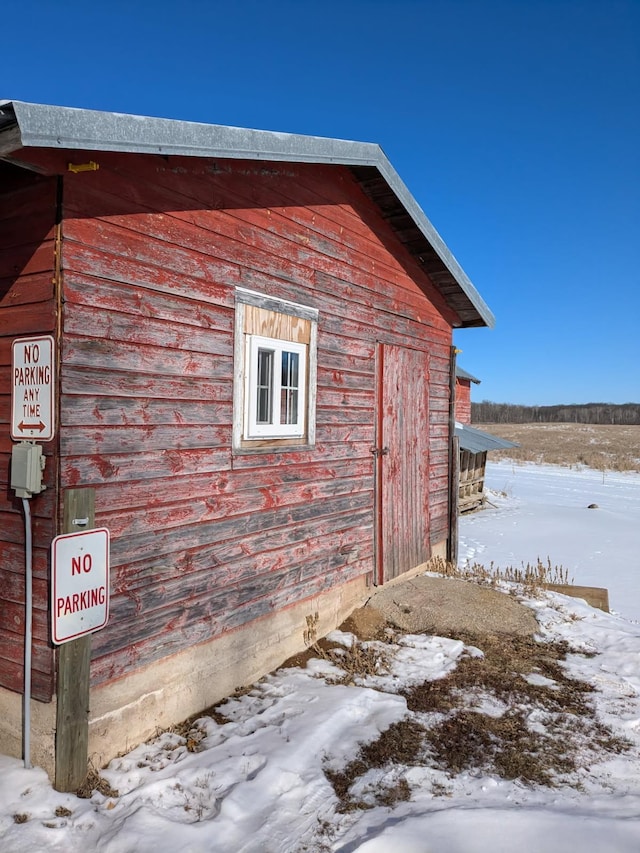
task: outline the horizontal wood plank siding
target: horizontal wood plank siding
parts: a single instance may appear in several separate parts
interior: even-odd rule
[[[25,531],[22,504],[9,487],[10,458],[13,442],[10,437],[10,413],[12,342],[17,337],[56,334],[56,301],[54,283],[54,261],[57,180],[43,177],[0,163],[0,686],[22,693],[24,686],[25,574]],[[56,499],[55,456],[56,440],[42,445],[48,462],[44,474],[47,490],[30,501],[33,524],[33,579],[34,601],[33,617],[32,696],[37,699],[50,702],[54,683],[53,651],[50,644],[48,580],[50,542],[55,535]]]
[[[448,371],[451,321],[431,283],[399,244],[377,210],[346,168],[103,154],[99,171],[65,177],[64,264],[64,323],[61,414],[61,484],[63,488],[90,486],[96,488],[96,525],[108,526],[112,535],[112,604],[109,625],[93,637],[92,677],[96,683],[123,675],[130,667],[142,665],[374,570],[374,493],[372,447],[375,437],[375,355],[377,341],[425,350],[433,371],[429,413],[423,428],[429,433],[429,524],[433,543],[446,536]],[[234,318],[236,285],[319,310],[316,439],[315,447],[232,454]]]
[[[460,377],[456,377],[456,387],[455,415],[457,421],[464,424],[471,424],[471,381]]]

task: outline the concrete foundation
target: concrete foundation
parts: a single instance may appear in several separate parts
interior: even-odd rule
[[[92,688],[90,698],[89,737],[89,759],[98,768],[117,755],[128,751],[160,730],[182,721],[232,694],[236,688],[252,683],[313,641],[336,627],[357,607],[364,603],[372,591],[367,579],[362,577],[339,588],[258,620],[249,625],[132,672],[129,676]],[[56,704],[32,701],[31,763],[44,769],[53,780],[55,769]],[[0,752],[20,758],[22,754],[22,695],[0,689]]]
[[[92,690],[89,729],[89,754],[95,765],[102,766],[115,755],[129,750],[162,729],[181,721],[232,694],[236,688],[250,684],[305,647],[305,635],[309,640],[309,628],[320,637],[332,630],[369,596],[370,590],[364,577],[337,589],[263,618],[247,626],[153,664],[128,676]]]
[[[114,757],[130,750],[159,731],[202,711],[233,693],[237,688],[251,684],[312,642],[335,628],[356,608],[363,605],[375,591],[367,578],[361,577],[336,589],[260,619],[244,627],[134,671],[129,676],[91,688],[89,727],[89,758],[96,767],[103,766]],[[43,703],[33,700],[32,704],[31,763],[44,769],[53,780],[55,766],[56,702]],[[0,688],[0,752],[20,758],[22,754],[22,696]],[[429,568],[429,564],[423,564],[394,580],[393,584],[405,581]],[[435,556],[445,549],[444,543],[433,549]]]
[[[42,767],[53,779],[55,753],[56,702],[44,703],[31,699],[30,759],[32,765]],[[23,706],[23,696],[0,687],[0,753],[18,758],[23,758],[23,728],[22,724]]]

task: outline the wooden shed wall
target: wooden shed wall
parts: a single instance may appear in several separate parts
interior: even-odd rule
[[[431,541],[441,541],[447,533],[447,428],[450,325],[434,305],[441,301],[424,275],[398,242],[346,168],[299,165],[100,155],[100,171],[66,175],[64,193],[64,330],[62,352],[61,487],[96,487],[96,521],[112,533],[112,602],[109,626],[94,636],[93,680],[98,683],[373,570],[373,446],[375,435],[375,341],[425,347],[430,362]],[[317,442],[313,450],[235,456],[231,449],[234,289],[238,285],[319,309]]]
[[[466,424],[471,424],[471,381],[456,376],[456,391],[455,412],[456,420],[461,423]]]
[[[484,498],[484,486],[487,452],[481,451],[476,453],[466,450],[460,450],[459,504],[459,512],[463,513],[477,508],[483,504]]]
[[[11,345],[15,337],[56,333],[56,302],[54,278],[55,256],[56,178],[44,178],[6,164],[0,165],[0,686],[22,692],[24,680],[25,580],[25,533],[22,505],[10,488],[10,461],[12,441],[10,437]],[[50,700],[53,688],[53,652],[49,644],[48,589],[48,556],[51,540],[56,534],[54,525],[56,498],[55,464],[52,460],[55,441],[43,445],[47,459],[45,474],[46,491],[30,502],[33,521],[33,589],[34,593],[32,683],[32,696],[45,701]]]

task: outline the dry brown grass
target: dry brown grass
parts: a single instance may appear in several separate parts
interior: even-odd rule
[[[81,786],[77,789],[76,794],[79,798],[86,799],[90,799],[95,791],[97,791],[104,796],[109,797],[118,798],[119,794],[118,790],[112,788],[109,782],[100,774],[99,770],[95,768],[90,761],[87,775]]]
[[[504,581],[521,585],[525,594],[531,597],[537,597],[546,590],[547,585],[566,585],[573,584],[574,580],[569,574],[569,570],[560,565],[553,565],[548,556],[546,564],[538,557],[535,564],[528,563],[519,567],[508,566],[504,568],[496,566],[491,562],[488,567],[477,562],[460,565],[446,561],[437,555],[430,563],[431,570],[446,577],[469,581],[486,586],[495,587]]]
[[[572,784],[569,777],[598,753],[620,753],[630,748],[630,743],[616,736],[597,719],[589,697],[595,691],[591,684],[570,677],[561,663],[572,650],[565,642],[541,643],[531,638],[461,635],[467,645],[482,648],[484,657],[463,657],[456,668],[445,679],[420,685],[406,692],[408,707],[415,712],[441,712],[445,716],[428,731],[426,737],[434,762],[442,769],[453,774],[478,768],[506,779],[517,779],[526,784],[537,784],[553,787],[562,782]],[[473,704],[474,693],[477,698],[490,696],[506,709],[502,715],[487,714]],[[545,723],[542,729],[533,729],[527,720],[533,709]],[[538,683],[527,680],[531,674],[542,676],[550,682]]]
[[[350,685],[355,684],[358,679],[370,675],[377,675],[388,671],[388,661],[384,649],[379,646],[365,643],[356,636],[351,646],[346,647],[339,643],[322,638],[309,647],[306,651],[293,656],[283,663],[283,668],[294,667],[304,667],[310,659],[317,658],[325,660],[339,668],[341,673],[334,676],[325,676],[329,683]],[[349,630],[344,622],[340,630]]]
[[[354,782],[372,769],[385,768],[398,765],[413,766],[423,763],[425,756],[425,728],[414,719],[405,719],[393,724],[373,742],[362,746],[356,758],[340,771],[325,770],[325,774],[332,785],[339,802],[338,811],[345,812],[371,808],[376,805],[391,806],[398,802],[409,800],[411,795],[410,786],[402,776],[393,787],[380,787],[369,803],[352,797],[350,790]]]
[[[410,798],[411,791],[400,770],[414,765],[431,766],[451,775],[478,770],[529,786],[579,785],[577,772],[604,754],[618,754],[629,749],[632,744],[616,736],[597,719],[591,699],[595,687],[569,676],[562,664],[572,650],[566,642],[544,643],[529,637],[462,634],[458,635],[468,647],[480,648],[484,655],[463,655],[455,669],[443,678],[410,687],[403,692],[410,715],[383,732],[377,740],[362,746],[356,757],[340,771],[325,770],[343,812],[389,804]],[[353,785],[373,768],[396,769],[398,780],[391,790],[381,789],[365,802],[353,793]],[[503,708],[502,714],[488,711],[484,707],[488,699]],[[538,725],[530,724],[531,712],[537,713]]]
[[[518,448],[492,451],[490,456],[492,460],[505,458],[524,461],[572,466],[584,465],[600,471],[640,471],[640,425],[629,426],[549,423],[530,423],[526,424],[474,424],[478,429],[520,444]]]

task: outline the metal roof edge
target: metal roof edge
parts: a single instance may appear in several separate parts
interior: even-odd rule
[[[13,101],[4,104],[12,107],[20,129],[23,146],[95,150],[170,155],[220,157],[236,159],[261,159],[306,162],[338,163],[346,165],[376,165],[381,150],[378,144],[263,130],[257,130],[179,120]]]
[[[7,154],[21,147],[43,147],[173,155],[334,164],[350,166],[371,166],[376,168],[471,303],[485,326],[492,327],[496,324],[494,316],[392,165],[379,145],[373,143],[207,124],[180,120],[29,103],[22,101],[0,101],[0,130],[14,129],[0,143],[0,154]]]
[[[475,452],[514,448],[520,446],[518,443],[507,440],[482,431],[467,424],[455,422],[455,434],[459,438],[461,448],[471,452]]]
[[[474,306],[487,326],[491,328],[495,327],[495,317],[441,237],[396,171],[380,148],[381,161],[378,167],[389,185],[418,226],[442,261],[449,270]]]
[[[455,375],[460,378],[468,380],[477,384],[481,384],[481,380],[474,376],[464,369],[457,364],[456,363],[455,371]]]

